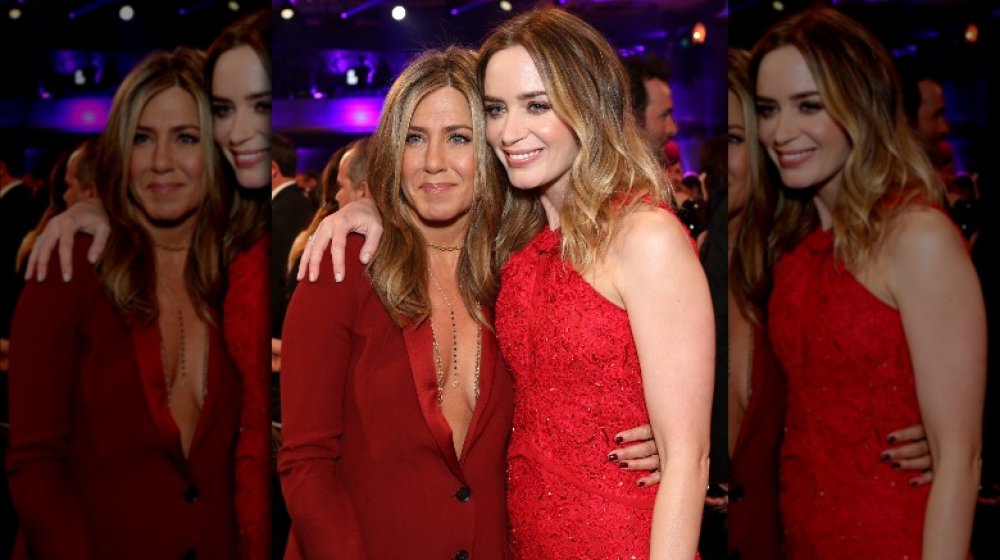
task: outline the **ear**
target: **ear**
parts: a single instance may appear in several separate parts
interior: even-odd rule
[[[367,198],[371,198],[371,193],[369,187],[368,181],[362,181],[357,190],[356,197],[358,199]]]
[[[272,179],[282,176],[281,175],[280,169],[277,163],[273,159],[271,162],[271,175]]]

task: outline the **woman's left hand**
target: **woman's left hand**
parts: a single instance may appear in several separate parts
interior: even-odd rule
[[[650,425],[646,424],[635,428],[621,432],[615,436],[615,442],[619,444],[632,444],[611,451],[608,455],[608,460],[617,463],[620,468],[635,471],[651,471],[650,474],[636,481],[639,486],[651,486],[660,483],[659,457]]]

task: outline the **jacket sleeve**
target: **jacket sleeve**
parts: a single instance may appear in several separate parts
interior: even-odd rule
[[[77,272],[71,284],[60,281],[61,273],[57,269],[47,282],[30,281],[22,293],[14,315],[10,348],[9,388],[10,400],[10,444],[6,464],[11,495],[21,523],[22,536],[32,557],[37,560],[70,558],[83,559],[95,558],[87,522],[78,491],[68,472],[73,423],[73,410],[80,368],[80,326],[90,299],[101,294],[84,289],[83,284],[93,283],[92,266],[85,260],[83,243],[78,238],[74,266]]]
[[[336,473],[342,450],[343,415],[347,370],[352,350],[351,326],[359,308],[357,292],[364,280],[359,264],[349,263],[345,282],[335,283],[330,273],[323,274],[316,283],[304,282],[297,287],[287,311],[282,340],[281,402],[283,444],[279,453],[278,467],[285,499],[292,521],[292,537],[304,557],[312,559],[364,559],[360,528],[349,498]],[[361,243],[349,243],[347,254],[357,254]]]

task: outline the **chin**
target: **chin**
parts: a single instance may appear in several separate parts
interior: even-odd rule
[[[270,185],[270,166],[262,169],[242,169],[236,171],[236,177],[241,186],[247,189],[259,189]]]

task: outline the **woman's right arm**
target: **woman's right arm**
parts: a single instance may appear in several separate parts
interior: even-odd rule
[[[283,443],[278,456],[278,469],[287,506],[293,522],[292,535],[304,557],[324,559],[364,559],[360,528],[345,488],[341,484],[336,471],[342,454],[343,412],[348,364],[351,356],[351,324],[357,313],[356,289],[362,280],[359,264],[353,264],[349,281],[336,284],[328,274],[315,283],[303,283],[298,286],[288,307],[282,339],[281,399]]]
[[[103,250],[110,232],[109,220],[100,201],[95,198],[80,202],[52,218],[37,238],[28,259],[26,281],[36,277],[40,282],[45,280],[52,251],[58,246],[59,260],[63,280],[67,283],[72,277],[72,261],[74,238],[77,233],[86,233],[93,236],[93,241],[86,257],[90,264],[95,263]]]
[[[80,366],[79,327],[92,294],[82,294],[78,284],[28,282],[22,293],[13,318],[10,352],[9,388],[10,400],[10,444],[6,464],[11,495],[31,557],[37,560],[72,558],[89,559],[94,557],[87,521],[76,486],[70,478],[68,463],[73,429],[73,391]],[[81,252],[77,253],[77,265],[86,266]]]
[[[300,282],[308,274],[309,282],[315,282],[319,276],[324,256],[324,251],[329,243],[333,266],[335,282],[341,282],[345,276],[345,260],[346,240],[349,233],[358,233],[366,237],[360,252],[360,263],[367,264],[377,248],[382,232],[382,222],[376,206],[370,199],[366,198],[348,204],[322,221],[304,250],[297,273],[297,278]]]

